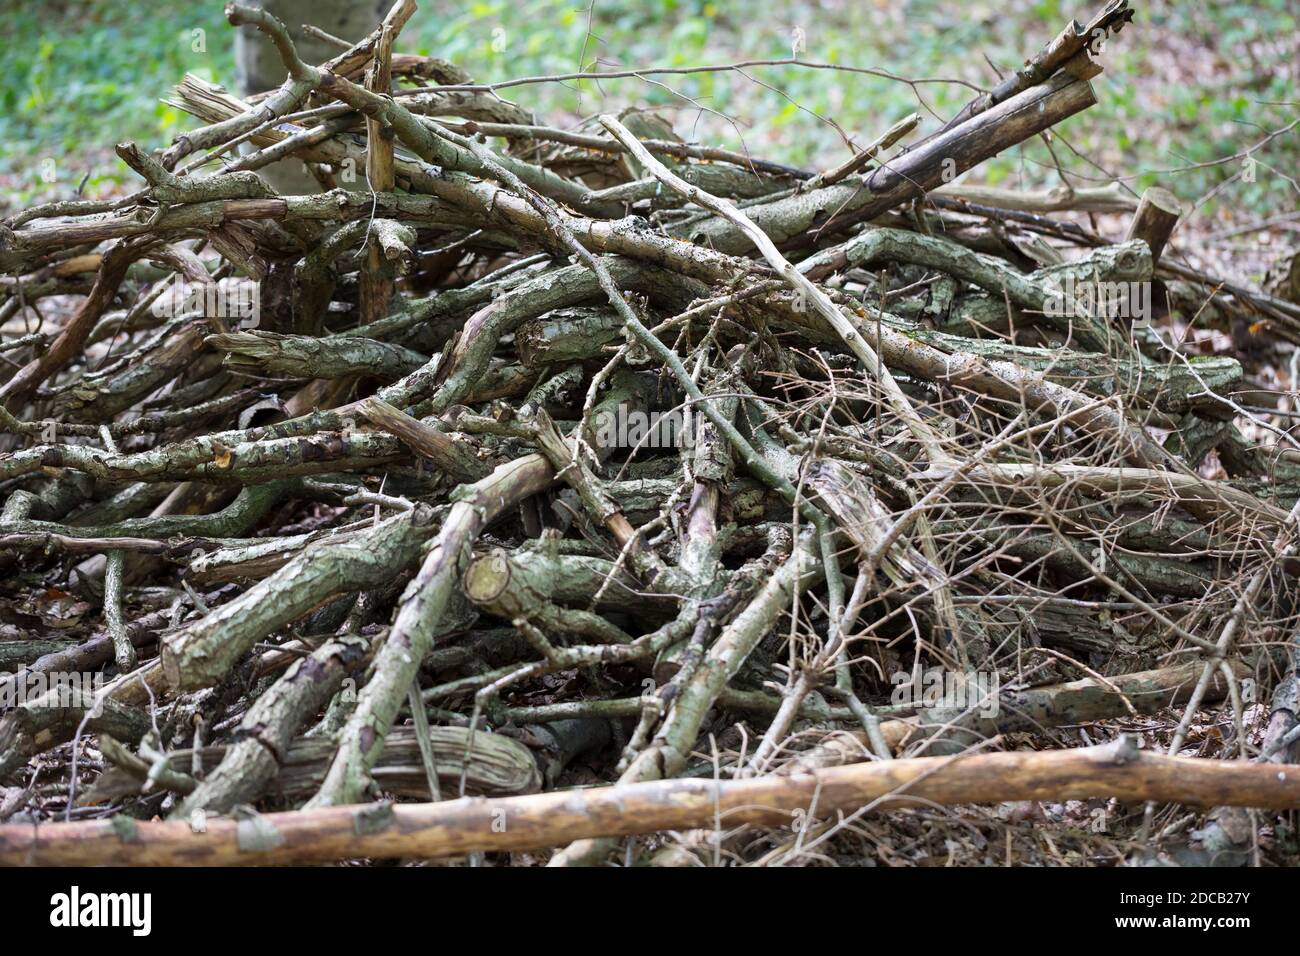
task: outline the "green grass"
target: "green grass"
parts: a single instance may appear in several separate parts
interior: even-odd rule
[[[233,75],[230,28],[226,25],[218,2],[156,4],[16,0],[0,13],[0,24],[5,39],[0,52],[0,170],[18,202],[73,192],[87,173],[86,194],[95,195],[129,180],[129,174],[109,151],[114,143],[132,138],[152,146],[168,142],[189,120],[159,100],[187,70],[215,80]],[[204,30],[201,44],[193,30]]]
[[[1085,16],[1101,3],[950,3],[945,0],[823,0],[819,3],[706,2],[702,0],[600,0],[588,21],[588,0],[528,0],[468,3],[426,0],[402,36],[401,48],[452,59],[485,81],[573,71],[599,57],[603,67],[677,66],[790,56],[792,28],[805,31],[807,59],[992,85],[994,70],[1012,71],[1072,16]],[[16,1],[0,14],[6,42],[0,49],[0,179],[14,204],[70,194],[88,173],[87,194],[96,195],[132,180],[108,149],[123,138],[161,146],[190,121],[158,101],[186,70],[227,84],[233,81],[232,36],[217,1],[141,3]],[[1137,4],[1138,21],[1107,45],[1097,107],[1058,128],[1067,141],[1106,169],[1134,176],[1135,189],[1160,181],[1188,200],[1202,196],[1241,168],[1241,162],[1175,173],[1161,172],[1237,154],[1297,117],[1294,0],[1258,0],[1254,4],[1155,1]],[[632,104],[670,109],[680,135],[748,148],[775,159],[816,168],[839,162],[849,151],[828,117],[860,142],[919,106],[909,85],[880,78],[783,66],[733,73],[526,86],[507,95],[551,122],[576,123],[602,110]],[[1260,214],[1297,208],[1296,186],[1267,167],[1291,174],[1300,164],[1300,139],[1295,130],[1259,151],[1255,183],[1232,182],[1201,213],[1232,211]],[[1038,141],[985,163],[979,174],[988,182],[1032,186],[1059,182],[1050,152]],[[928,109],[948,116],[972,94],[956,83],[919,86]],[[1063,169],[1081,176],[1105,176],[1059,142],[1054,154]],[[205,49],[196,49],[195,30],[202,30]]]

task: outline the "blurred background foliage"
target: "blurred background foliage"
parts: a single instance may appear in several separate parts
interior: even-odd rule
[[[1039,48],[1072,17],[1086,21],[1103,3],[1042,0],[1014,4],[939,0],[825,0],[821,2],[692,0],[425,0],[402,36],[399,49],[452,59],[486,82],[590,68],[676,67],[791,57],[793,31],[803,31],[804,59],[989,86]],[[1300,32],[1296,0],[1257,0],[1251,3],[1136,0],[1137,19],[1104,50],[1098,106],[1062,125],[1051,149],[1040,140],[987,162],[974,175],[991,184],[1050,187],[1071,173],[1074,185],[1097,184],[1120,174],[1137,191],[1158,181],[1188,200],[1206,199],[1198,214],[1212,220],[1296,210],[1300,139],[1295,129],[1255,150],[1255,182],[1244,181],[1239,155],[1300,116]],[[192,121],[159,101],[186,71],[233,85],[232,31],[224,24],[221,0],[130,2],[99,0],[6,0],[0,12],[0,185],[9,206],[68,195],[85,179],[86,195],[121,189],[132,178],[111,153],[111,143],[131,138],[149,146],[164,145]],[[909,84],[861,74],[776,65],[735,72],[527,85],[503,93],[554,124],[575,125],[599,111],[625,105],[662,106],[682,137],[748,148],[765,157],[822,169],[850,155],[846,137],[861,144],[902,116],[919,108],[931,129],[973,95],[957,82]]]

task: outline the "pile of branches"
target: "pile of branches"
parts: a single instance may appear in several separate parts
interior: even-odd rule
[[[6,568],[0,672],[0,863],[274,863],[550,850],[549,864],[823,858],[881,808],[1094,799],[1154,841],[1188,829],[1178,803],[1214,809],[1182,850],[1221,855],[1257,845],[1243,807],[1282,809],[1300,804],[1300,773],[1279,773],[1295,735],[1298,453],[1286,431],[1263,429],[1236,397],[1247,374],[1235,356],[1191,354],[1164,325],[1070,292],[1084,287],[1154,294],[1157,316],[1200,314],[1283,343],[1300,332],[1300,307],[1190,270],[1165,252],[1181,209],[1169,193],[1106,188],[1021,192],[953,184],[953,177],[1093,106],[1098,42],[1132,19],[1125,1],[1065,30],[1018,71],[927,135],[907,116],[840,165],[814,172],[683,140],[654,113],[604,114],[580,131],[544,126],[497,91],[442,60],[393,52],[414,0],[399,0],[375,32],[322,65],[303,63],[285,26],[264,11],[231,3],[226,18],[266,34],[288,70],[282,87],[247,100],[188,76],[172,101],[205,123],[156,153],[125,142],[116,151],[145,184],[115,200],[58,202],[16,213],[0,229],[3,352],[0,560]],[[291,157],[306,163],[324,191],[281,196],[257,172]]]

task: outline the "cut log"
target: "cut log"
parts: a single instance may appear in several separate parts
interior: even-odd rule
[[[1180,201],[1168,190],[1158,187],[1151,187],[1145,191],[1127,233],[1126,240],[1140,239],[1146,243],[1150,249],[1153,263],[1157,262],[1184,209]]]

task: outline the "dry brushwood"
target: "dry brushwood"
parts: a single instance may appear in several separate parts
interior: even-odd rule
[[[1300,341],[1300,308],[1194,272],[1167,252],[1184,208],[1163,188],[1137,196],[1120,184],[1023,192],[950,180],[1096,104],[1097,39],[1132,20],[1126,0],[1066,29],[1015,73],[925,137],[914,113],[819,172],[681,140],[653,113],[605,113],[582,131],[549,127],[450,64],[396,50],[416,3],[399,0],[372,34],[320,66],[304,62],[282,22],[235,2],[225,16],[270,38],[287,72],[280,88],[249,100],[187,76],[171,101],[203,124],[156,153],[126,142],[116,152],[143,182],[129,197],[27,208],[0,225],[0,329],[7,366],[0,389],[0,560],[6,572],[0,653],[0,863],[279,863],[551,849],[550,865],[593,864],[666,845],[660,831],[726,827],[730,858],[765,860],[761,828],[820,818],[819,844],[871,809],[1103,797],[1150,802],[1142,834],[1156,840],[1157,802],[1219,809],[1196,837],[1210,849],[1241,846],[1242,807],[1273,811],[1300,806],[1300,768],[1287,764],[1294,743],[1300,445],[1237,401],[1249,373],[1237,355],[1193,355],[1164,328],[1112,305],[1156,290],[1170,306],[1204,286],[1226,322],[1244,318],[1278,341]],[[289,156],[307,162],[326,192],[280,196],[257,172]],[[1170,715],[1165,756],[1142,752],[1114,724]],[[1207,709],[1222,706],[1218,751],[1187,753]],[[1246,711],[1261,689],[1275,704],[1260,750]],[[1110,239],[1070,217],[1083,211],[1120,218]]]

